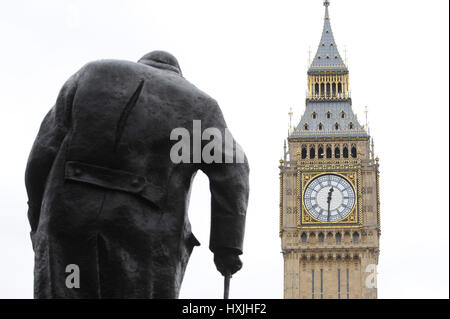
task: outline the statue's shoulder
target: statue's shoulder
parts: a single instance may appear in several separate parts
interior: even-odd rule
[[[80,69],[78,79],[86,84],[92,89],[98,86],[116,86],[118,81],[134,83],[133,78],[145,79],[147,83],[152,83],[160,90],[167,90],[180,97],[180,95],[198,105],[202,105],[208,109],[214,109],[218,108],[217,101],[182,76],[177,73],[136,62],[121,60],[106,59],[89,62]]]
[[[144,66],[138,63],[130,61],[122,60],[105,59],[103,60],[98,60],[89,62],[82,67],[79,72],[81,76],[87,77],[92,76],[103,76],[101,75],[109,76],[107,75],[115,76],[126,75],[132,73],[141,72],[145,72]]]

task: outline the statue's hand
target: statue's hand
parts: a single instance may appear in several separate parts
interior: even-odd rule
[[[227,275],[231,275],[239,271],[242,267],[242,262],[239,257],[239,255],[236,251],[229,249],[221,249],[216,251],[214,255],[214,261],[217,269],[223,276]]]

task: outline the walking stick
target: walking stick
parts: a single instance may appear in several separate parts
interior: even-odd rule
[[[232,276],[230,274],[226,274],[224,277],[224,299],[229,299],[229,292],[230,284],[230,280]]]

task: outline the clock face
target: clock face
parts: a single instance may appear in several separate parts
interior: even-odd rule
[[[326,174],[318,177],[311,181],[304,192],[304,204],[309,214],[316,219],[323,222],[336,222],[341,220],[348,216],[355,204],[355,192],[351,184],[347,180],[340,176],[332,174]]]

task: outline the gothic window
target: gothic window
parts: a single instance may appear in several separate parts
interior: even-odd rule
[[[342,83],[339,82],[338,85],[338,93],[339,97],[341,97],[342,91]]]
[[[336,83],[333,83],[332,86],[332,96],[335,97],[336,97],[337,94],[336,89]]]
[[[318,127],[320,131],[323,130],[323,124],[321,123],[320,122]]]
[[[334,126],[335,130],[339,130],[339,124],[337,123],[336,122]]]
[[[321,93],[322,98],[325,94],[325,84],[323,83],[322,82],[320,86],[321,92]]]
[[[351,156],[354,158],[358,157],[357,156],[357,150],[355,146],[352,146],[351,149]]]
[[[350,276],[349,273],[349,269],[346,269],[346,285],[347,295],[347,299],[349,299],[350,295],[350,287],[349,280]]]
[[[346,115],[344,111],[342,111],[341,114],[341,118],[344,119]]]
[[[342,239],[342,237],[341,233],[337,233],[335,237],[336,239],[336,243],[341,243]]]
[[[318,97],[319,93],[319,85],[317,82],[315,85],[315,96]]]
[[[338,269],[338,299],[341,299],[341,271],[342,270]]]
[[[351,131],[354,127],[354,126],[352,122],[350,123],[349,124],[349,128]]]
[[[304,125],[304,130],[308,130],[309,128],[309,126],[306,122]]]
[[[331,113],[329,110],[326,115],[326,118],[329,119],[331,118]]]
[[[332,158],[332,150],[331,146],[327,146],[326,151],[326,157],[328,158]]]
[[[328,98],[330,95],[330,83],[327,83],[326,86],[326,94]],[[329,58],[328,55],[327,58]]]
[[[324,157],[324,151],[323,146],[319,146],[318,151],[318,157],[319,159],[323,159]]]
[[[359,241],[359,234],[358,232],[354,232],[353,235],[353,243],[358,243]]]
[[[302,159],[306,159],[307,157],[307,148],[304,146],[303,145],[301,152],[301,157]]]
[[[310,149],[310,159],[314,159],[315,157],[315,149],[316,148],[312,147]]]
[[[331,42],[330,45],[331,46],[335,45]]]
[[[312,113],[312,118],[315,119],[317,118],[317,113],[315,112]]]
[[[320,277],[321,275],[320,280],[320,299],[323,299],[323,269],[320,269]]]
[[[325,43],[323,41],[322,46],[325,46]]]
[[[350,232],[346,231],[345,233],[344,231],[344,242],[348,242],[346,243],[350,242]]]
[[[340,158],[340,148],[339,147],[335,147],[335,158]]]
[[[319,233],[318,237],[318,241],[320,242],[324,242],[324,234],[323,233]]]
[[[346,146],[344,146],[343,151],[343,156],[344,158],[348,158],[349,154],[348,151],[348,147]]]
[[[307,241],[307,236],[305,232],[303,232],[301,236],[301,241],[302,243],[306,243]]]

